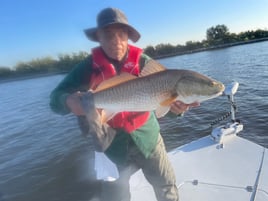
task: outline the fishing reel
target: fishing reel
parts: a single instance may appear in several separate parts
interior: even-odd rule
[[[234,101],[234,95],[237,91],[239,86],[239,83],[238,82],[234,82],[226,86],[225,90],[223,93],[223,95],[227,96],[230,103],[231,109],[231,111],[226,114],[212,123],[211,126],[230,116],[231,116],[231,123],[227,123],[226,125],[214,128],[211,133],[211,136],[214,140],[215,141],[221,144],[226,137],[226,136],[230,136],[235,135],[241,131],[243,130],[243,126],[240,122],[240,121],[236,119],[235,115],[237,107]]]

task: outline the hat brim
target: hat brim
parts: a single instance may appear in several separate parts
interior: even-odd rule
[[[131,26],[127,24],[121,23],[110,23],[103,27],[99,28],[89,28],[84,30],[84,32],[88,39],[95,42],[99,42],[97,38],[97,31],[102,28],[116,24],[120,24],[126,27],[127,27],[128,31],[128,38],[135,43],[136,42],[138,41],[140,37],[140,33],[134,28]]]

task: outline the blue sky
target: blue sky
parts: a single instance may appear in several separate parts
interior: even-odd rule
[[[47,56],[56,57],[60,54],[69,54],[81,51],[90,51],[90,49],[98,44],[90,41],[84,36],[83,29],[96,26],[96,16],[100,10],[106,7],[116,7],[122,10],[126,14],[131,25],[135,27],[142,35],[142,38],[135,44],[143,48],[149,45],[156,45],[162,43],[169,43],[173,45],[179,44],[184,45],[186,41],[201,41],[206,38],[206,30],[211,27],[220,24],[225,24],[231,33],[238,33],[249,30],[264,29],[268,30],[268,0],[164,0],[138,0],[132,1],[118,0],[33,0],[1,0],[0,13],[0,66],[5,66],[12,67],[18,62],[26,62],[36,58],[42,58]]]

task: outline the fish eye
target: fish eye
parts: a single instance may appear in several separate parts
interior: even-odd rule
[[[218,84],[214,81],[211,81],[210,84],[210,86],[214,86]]]

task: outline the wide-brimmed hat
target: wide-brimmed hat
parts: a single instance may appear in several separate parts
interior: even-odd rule
[[[138,31],[134,28],[128,24],[128,22],[127,18],[123,12],[118,9],[114,8],[107,8],[100,11],[100,12],[97,17],[97,27],[93,28],[89,28],[84,30],[85,33],[88,38],[88,39],[93,41],[98,42],[98,40],[96,34],[97,30],[114,24],[120,24],[128,28],[128,37],[134,42],[138,41],[140,37],[140,35]]]

